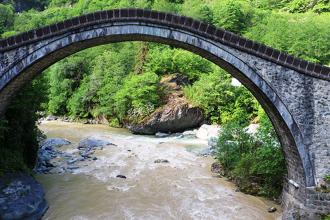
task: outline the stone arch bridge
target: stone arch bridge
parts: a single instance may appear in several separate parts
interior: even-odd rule
[[[18,90],[26,83],[31,80],[52,64],[72,54],[87,48],[107,43],[127,41],[148,41],[162,43],[182,48],[195,53],[213,62],[226,70],[248,88],[259,101],[270,117],[280,139],[285,155],[288,173],[283,191],[283,205],[285,210],[284,219],[295,219],[300,216],[304,219],[312,219],[314,214],[324,214],[330,212],[330,195],[316,191],[317,187],[321,184],[325,175],[330,174],[330,68],[302,60],[256,42],[247,39],[205,23],[187,17],[161,12],[139,9],[118,9],[87,14],[48,26],[26,32],[0,41],[0,117],[4,113],[8,104]]]

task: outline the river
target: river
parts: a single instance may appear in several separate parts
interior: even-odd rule
[[[63,147],[63,151],[74,152],[79,141],[88,137],[96,137],[109,140],[117,146],[111,145],[95,152],[96,160],[90,160],[70,174],[39,174],[35,177],[44,186],[46,193],[46,199],[50,207],[43,219],[77,220],[94,219],[217,219],[271,220],[280,218],[280,207],[265,199],[244,194],[240,192],[235,192],[235,186],[223,178],[215,177],[209,169],[214,160],[211,156],[200,156],[196,153],[207,146],[206,141],[194,138],[179,138],[175,137],[159,138],[152,136],[133,135],[126,130],[110,128],[104,125],[88,125],[55,121],[55,122],[42,122],[38,127],[49,137],[67,138],[73,144]],[[279,210],[273,214],[266,211],[270,206],[274,206]],[[169,163],[153,163],[158,159],[167,159]],[[125,175],[126,179],[115,177],[118,175]]]

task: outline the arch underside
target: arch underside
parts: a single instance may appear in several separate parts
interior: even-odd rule
[[[27,82],[31,80],[49,66],[64,58],[81,50],[99,45],[116,42],[131,41],[146,41],[166,44],[182,48],[197,54],[211,61],[227,71],[249,89],[257,99],[270,117],[278,135],[284,150],[285,154],[288,171],[288,178],[293,179],[303,186],[315,186],[314,174],[312,166],[306,146],[304,145],[302,136],[298,126],[290,112],[276,92],[253,68],[237,56],[235,56],[235,50],[219,43],[190,32],[157,24],[138,22],[116,22],[114,23],[94,25],[66,33],[25,46],[29,53],[10,66],[11,67],[0,75],[0,107],[0,115],[5,109],[6,105],[17,91]]]

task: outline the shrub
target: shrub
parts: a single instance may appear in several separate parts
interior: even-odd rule
[[[0,36],[4,33],[7,28],[12,25],[14,18],[14,14],[13,9],[11,5],[8,5],[0,4]]]
[[[47,74],[49,81],[50,87],[49,91],[49,95],[48,112],[55,115],[64,115],[68,113],[67,103],[69,99],[79,87],[81,81],[86,74],[89,70],[89,68],[85,61],[84,56],[72,56],[59,62],[53,66],[48,70]]]
[[[116,115],[120,121],[127,119],[130,121],[138,121],[142,119],[147,116],[155,110],[155,108],[159,106],[160,102],[160,98],[158,94],[159,84],[159,77],[154,73],[148,73],[137,75],[130,75],[125,81],[123,85],[114,96],[114,102]],[[128,116],[128,118],[125,117]]]
[[[275,133],[269,120],[263,110],[259,110],[260,118],[260,127],[258,130],[256,135],[247,134],[242,126],[236,123],[230,123],[225,125],[219,137],[217,148],[217,158],[223,166],[225,173],[235,179],[236,182],[243,191],[269,197],[278,197],[281,193],[283,177],[286,172],[284,157]]]
[[[184,88],[185,96],[195,105],[203,109],[205,117],[209,119],[211,123],[225,124],[235,120],[240,124],[247,124],[255,115],[257,102],[255,99],[247,89],[243,87],[236,87],[231,85],[231,77],[222,70],[219,71],[215,71],[209,74],[202,75],[201,78],[192,85]]]
[[[205,59],[197,55],[185,50],[179,49],[172,49],[166,46],[158,46],[156,47],[152,47],[147,56],[147,62],[145,66],[145,72],[153,72],[158,75],[171,74],[179,74],[187,76],[190,81],[193,82],[199,79],[201,75],[208,73],[212,71],[212,64]]]
[[[239,1],[229,0],[225,0],[227,1],[223,1],[220,5],[215,3],[213,8],[214,24],[218,26],[235,33],[243,33],[246,28],[248,20],[247,17],[242,9],[242,6]]]
[[[40,94],[40,91],[45,91],[46,82],[42,76],[39,80],[34,81],[22,89],[8,107],[5,117],[0,121],[0,173],[15,171],[20,170],[26,171],[34,167],[38,146],[38,137],[40,133],[37,127],[36,122],[39,116],[36,112],[44,110],[41,105],[46,101],[46,94]]]

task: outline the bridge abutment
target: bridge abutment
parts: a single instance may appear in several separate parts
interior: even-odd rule
[[[330,198],[328,193],[317,192],[316,187],[308,187],[303,190],[307,193],[298,196],[291,192],[291,193],[284,189],[282,193],[282,204],[283,210],[282,219],[289,220],[318,220],[322,219],[322,216],[330,213]]]

